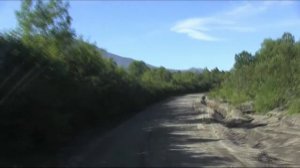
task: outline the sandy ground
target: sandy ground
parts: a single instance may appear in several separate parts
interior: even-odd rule
[[[138,167],[147,166],[152,167],[156,166],[181,167],[179,166],[206,167],[236,167],[289,166],[300,166],[300,136],[299,127],[287,126],[274,117],[260,116],[251,115],[254,118],[252,126],[230,128],[211,118],[213,110],[200,103],[200,98],[203,94],[191,94],[183,96],[174,97],[154,105],[136,115],[112,130],[101,136],[91,139],[85,145],[73,147],[72,152],[67,158],[63,158],[59,165],[62,166],[122,166]]]

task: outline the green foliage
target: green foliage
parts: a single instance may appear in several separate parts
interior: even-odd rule
[[[38,1],[26,0],[22,2],[21,10],[17,12],[20,32],[14,31],[0,35],[0,130],[2,135],[0,139],[1,156],[10,158],[14,164],[23,156],[45,152],[54,151],[69,141],[80,132],[89,128],[102,125],[126,116],[145,107],[145,106],[168,96],[189,92],[206,91],[214,86],[218,86],[225,74],[217,69],[211,71],[207,70],[200,74],[189,72],[171,72],[162,67],[150,69],[144,62],[133,62],[127,70],[117,67],[115,62],[110,59],[103,58],[97,46],[77,37],[70,28],[71,20],[67,10],[68,4],[60,0]]]
[[[138,77],[138,78],[142,76],[144,72],[148,71],[150,68],[142,61],[135,61],[131,63],[128,68],[129,74],[133,76],[134,77]]]
[[[53,146],[58,146],[64,144],[80,131],[129,114],[144,107],[153,102],[174,94],[207,90],[215,84],[210,84],[212,78],[209,71],[202,74],[198,74],[190,72],[170,72],[163,67],[152,69],[142,66],[136,66],[135,62],[129,67],[137,67],[138,71],[133,68],[128,72],[115,64],[111,59],[103,59],[97,47],[80,39],[73,39],[70,46],[66,46],[64,50],[56,43],[57,39],[45,37],[34,39],[46,44],[44,47],[29,45],[17,37],[7,36],[0,36],[0,80],[0,124],[3,137],[0,141],[0,146],[4,155],[26,155],[33,152],[53,150]],[[215,76],[222,72],[214,72]]]
[[[71,22],[71,18],[69,15],[68,10],[69,4],[61,0],[51,0],[47,1],[39,0],[24,0],[21,7],[20,11],[17,11],[16,14],[19,24],[19,28],[21,31],[22,35],[27,41],[29,37],[36,35],[43,35],[62,36],[62,34],[64,38],[73,34],[70,28]]]
[[[300,99],[299,98],[297,99],[292,100],[289,104],[289,108],[288,111],[291,115],[292,114],[300,113]]]
[[[268,82],[270,83],[266,83],[258,90],[254,99],[255,100],[254,103],[255,107],[258,112],[265,112],[269,110],[273,109],[282,105],[283,100],[283,96],[281,95],[279,90],[277,90],[278,88],[274,83]]]
[[[240,53],[235,55],[235,61],[234,68],[238,69],[244,66],[250,65],[252,62],[253,64],[254,58],[251,54],[251,53],[246,52],[248,51],[243,51]]]
[[[282,37],[276,40],[269,39],[265,39],[262,44],[261,47],[254,56],[245,51],[236,55],[236,61],[234,67],[224,81],[221,86],[213,92],[213,96],[223,98],[230,102],[237,104],[250,100],[254,100],[255,108],[258,112],[265,112],[277,107],[288,107],[291,113],[299,112],[299,107],[296,103],[300,97],[299,90],[300,82],[299,78],[300,74],[300,49],[299,51],[300,43],[295,41],[293,36],[289,33],[284,33]]]

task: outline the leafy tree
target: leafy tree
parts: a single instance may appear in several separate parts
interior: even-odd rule
[[[137,77],[138,78],[142,76],[143,74],[144,73],[149,70],[151,69],[142,61],[133,61],[129,66],[128,68],[129,74],[133,76],[133,77]]]
[[[287,32],[285,32],[282,36],[280,40],[286,43],[294,44],[295,43],[295,39],[293,35],[291,33]]]
[[[29,38],[36,35],[49,36],[54,36],[61,39],[59,40],[72,38],[74,34],[73,30],[71,30],[71,18],[68,12],[68,8],[69,6],[68,2],[61,0],[51,0],[47,1],[39,0],[22,0],[22,5],[20,10],[16,12],[17,19],[19,23],[19,27],[21,34],[26,40],[30,40]]]
[[[72,22],[68,12],[68,3],[61,0],[51,0],[47,1],[37,0],[23,0],[20,11],[16,12],[19,24],[19,30],[0,35],[0,130],[2,135],[0,139],[0,158],[10,158],[13,165],[22,165],[22,160],[35,163],[34,156],[49,155],[49,151],[55,153],[62,146],[71,141],[73,137],[88,129],[108,126],[113,121],[115,122],[140,110],[151,103],[172,95],[189,92],[206,91],[221,79],[222,73],[217,69],[200,74],[189,72],[171,72],[163,67],[150,69],[143,61],[133,62],[127,70],[118,67],[113,60],[103,58],[97,46],[77,36],[70,27]],[[32,156],[32,160],[23,159],[24,156]]]
[[[299,102],[299,83],[300,70],[299,65],[300,61],[299,42],[295,42],[295,38],[292,34],[285,32],[280,39],[265,39],[262,44],[261,47],[253,57],[250,53],[244,51],[235,56],[235,60],[234,69],[231,70],[219,89],[214,91],[214,96],[219,96],[235,104],[238,104],[250,100],[254,100],[255,107],[258,112],[265,112],[276,107],[286,107],[294,113],[300,111],[299,107],[296,102]]]
[[[241,68],[243,66],[250,65],[252,62],[253,64],[254,58],[250,53],[246,51],[242,51],[241,53],[235,55],[235,61],[234,68],[237,69]]]

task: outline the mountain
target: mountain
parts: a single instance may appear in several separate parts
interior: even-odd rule
[[[107,58],[111,58],[116,62],[118,66],[120,66],[124,68],[128,68],[130,64],[134,61],[138,61],[136,60],[131,58],[125,57],[110,53],[103,49],[99,49],[102,54],[103,57]],[[189,68],[191,69],[184,70],[168,69],[169,70],[173,72],[180,71],[184,72],[187,71],[198,73],[200,73],[204,70],[201,68]],[[150,64],[145,63],[151,68],[157,68],[157,66],[154,66]]]
[[[203,71],[203,69],[201,68],[197,68],[193,67],[185,71],[188,71],[196,73],[202,73]]]
[[[134,59],[125,57],[119,56],[115,54],[110,53],[102,49],[100,49],[100,51],[103,55],[102,56],[106,58],[112,58],[117,64],[118,65],[125,68],[129,68],[128,67],[133,61],[135,61]]]

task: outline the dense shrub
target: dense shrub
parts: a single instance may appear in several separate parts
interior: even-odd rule
[[[254,100],[255,109],[259,112],[265,112],[273,109],[277,107],[287,107],[291,113],[299,113],[300,109],[298,104],[300,96],[299,92],[300,80],[300,42],[295,42],[293,35],[289,33],[284,33],[282,37],[275,40],[269,39],[265,39],[260,48],[255,54],[254,56],[249,53],[244,51],[236,55],[236,62],[229,74],[219,88],[214,90],[211,95],[216,97],[220,97],[232,103],[237,104],[250,100]]]
[[[38,1],[24,0],[22,4],[22,9],[17,13],[20,26],[18,31],[14,31],[0,35],[0,129],[1,133],[0,144],[1,151],[0,156],[9,158],[16,164],[22,156],[29,156],[35,153],[39,154],[53,152],[60,146],[70,141],[74,136],[87,129],[102,126],[112,121],[129,115],[156,101],[160,100],[168,96],[189,92],[206,91],[220,82],[223,73],[216,69],[212,71],[205,70],[202,74],[187,72],[170,72],[163,67],[151,69],[142,62],[133,62],[128,70],[120,68],[110,59],[103,58],[99,48],[95,45],[88,42],[78,37],[70,28],[69,16],[63,1]],[[52,10],[48,10],[50,4]]]

